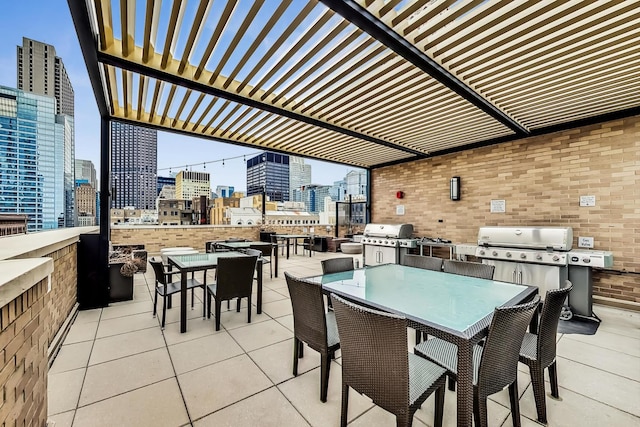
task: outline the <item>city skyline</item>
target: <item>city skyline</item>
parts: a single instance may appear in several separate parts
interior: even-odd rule
[[[75,158],[92,161],[100,177],[100,118],[66,0],[41,0],[33,2],[9,2],[3,6],[3,24],[0,29],[0,85],[16,87],[17,78],[16,61],[16,46],[22,44],[22,38],[25,37],[53,45],[56,49],[56,54],[63,59],[75,92]],[[244,159],[263,149],[259,147],[244,147],[165,132],[158,132],[158,175],[169,175],[162,172],[175,168],[172,172],[177,172],[185,165],[197,165],[202,161],[202,166],[191,166],[190,170],[210,173],[212,189],[219,185],[235,187],[239,191],[246,191],[246,170]],[[327,185],[344,178],[355,167],[305,159],[312,167],[312,182]],[[57,22],[54,27],[50,22]],[[27,15],[29,19],[22,19]]]

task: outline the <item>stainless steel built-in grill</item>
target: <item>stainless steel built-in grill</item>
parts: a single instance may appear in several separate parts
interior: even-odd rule
[[[480,227],[478,235],[478,247],[476,251],[476,256],[481,259],[483,263],[495,266],[494,280],[537,286],[540,294],[544,298],[547,290],[561,287],[568,278],[568,251],[572,248],[573,238],[572,227]]]
[[[413,233],[413,226],[410,224],[366,224],[364,231],[364,235],[361,241],[363,245],[363,265],[374,265],[394,263],[395,264],[401,263],[404,256],[410,248],[416,248],[419,239],[411,238]]]

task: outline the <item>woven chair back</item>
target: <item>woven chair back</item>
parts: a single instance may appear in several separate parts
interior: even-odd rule
[[[264,245],[249,245],[249,248],[255,250],[260,251],[261,256],[267,258],[271,258],[273,246],[266,244]]]
[[[258,256],[250,256],[243,257],[219,257],[216,271],[217,281],[216,297],[222,300],[226,300],[238,297],[246,297],[251,295],[254,275]]]
[[[293,311],[294,323],[294,333],[297,338],[305,342],[313,349],[321,353],[328,351],[326,317],[322,289],[321,285],[303,280],[295,277],[285,272],[286,281],[288,287]]]
[[[543,367],[549,366],[555,360],[556,354],[556,337],[558,324],[562,308],[564,304],[565,300],[572,288],[571,282],[567,280],[564,288],[548,290],[545,297],[540,318],[537,345],[537,357]]]
[[[409,399],[409,382],[407,340],[407,323],[405,318],[391,314],[380,312],[356,305],[332,294],[332,298],[341,344],[343,382],[372,399],[375,404],[395,414],[408,411]]]
[[[154,257],[149,260],[149,261],[154,271],[156,279],[156,286],[158,284],[167,285],[167,275],[165,274],[163,265],[161,260]]]
[[[497,307],[494,312],[488,335],[483,350],[479,370],[477,383],[480,394],[486,396],[497,392],[514,382],[517,378],[517,370],[521,344],[531,319],[539,304],[540,297],[536,296],[533,301],[515,306],[503,307]]]
[[[435,271],[442,271],[443,259],[441,258],[426,256],[408,254],[403,256],[402,265]]]
[[[443,260],[443,268],[444,272],[473,277],[487,279],[493,279],[495,266],[486,264],[471,262],[452,260]]]
[[[339,258],[334,258],[326,260],[321,261],[322,268],[323,274],[329,274],[334,273],[354,270],[354,263],[352,257],[341,257]]]

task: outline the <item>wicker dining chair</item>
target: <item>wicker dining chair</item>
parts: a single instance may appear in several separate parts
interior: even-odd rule
[[[442,271],[443,260],[442,258],[426,256],[417,255],[409,254],[405,254],[402,260],[402,265],[435,271]]]
[[[298,370],[298,359],[304,356],[304,343],[321,354],[321,371],[320,400],[326,403],[331,361],[335,356],[335,351],[341,347],[334,313],[325,311],[324,302],[321,285],[299,279],[285,272],[286,281],[288,286],[293,311],[294,327],[293,376],[297,376]]]
[[[281,254],[284,255],[285,253],[286,242],[284,238],[280,238],[276,235],[274,234],[270,236],[271,244],[275,245],[276,251],[281,248]]]
[[[348,395],[350,387],[372,399],[375,404],[395,415],[398,426],[411,426],[414,414],[428,397],[435,391],[435,407],[434,426],[442,427],[445,390],[446,370],[436,364],[408,352],[406,348],[407,338],[407,322],[404,317],[373,310],[354,304],[332,294],[333,305],[342,345],[342,388],[341,427],[347,426]]]
[[[498,392],[509,386],[512,420],[514,427],[520,427],[519,395],[517,382],[518,360],[521,344],[532,317],[538,306],[541,297],[536,296],[534,300],[527,303],[513,306],[497,307],[494,311],[487,338],[482,346],[475,345],[473,351],[474,416],[476,420],[476,426],[487,427],[487,400],[488,396]],[[446,368],[450,380],[457,380],[457,346],[449,342],[436,338],[432,338],[414,347],[414,353],[438,364]]]
[[[237,298],[237,311],[240,311],[240,299],[246,297],[248,300],[248,323],[251,323],[251,306],[253,279],[258,256],[244,256],[242,257],[222,257],[218,259],[216,274],[216,282],[207,286],[207,304],[208,308],[207,317],[210,318],[211,314],[211,297],[215,302],[215,331],[220,330],[221,302]]]
[[[547,423],[546,412],[544,370],[548,367],[551,387],[551,396],[559,398],[556,363],[556,335],[561,311],[566,299],[572,288],[571,282],[566,280],[563,288],[548,290],[545,297],[539,321],[538,334],[526,332],[521,348],[519,361],[529,366],[532,382],[537,411],[538,419],[541,423]]]
[[[250,244],[249,248],[260,252],[260,259],[264,265],[269,263],[270,273],[270,277],[273,278],[272,260],[273,246],[267,244],[263,245],[254,245]]]
[[[334,273],[354,270],[354,261],[352,257],[340,257],[336,258],[333,258],[321,261],[322,270],[323,274],[329,274]]]
[[[493,279],[495,266],[486,264],[471,262],[452,260],[443,260],[443,272],[473,277],[487,279]]]
[[[161,295],[163,299],[163,310],[161,327],[165,328],[165,322],[167,303],[167,299],[172,295],[181,291],[181,280],[176,281],[172,281],[172,276],[178,273],[166,271],[161,259],[154,257],[149,260],[155,274],[155,282],[154,305],[153,316],[156,316],[157,310],[157,301],[158,295]],[[187,290],[191,289],[191,307],[193,308],[195,299],[194,294],[195,288],[202,288],[204,291],[204,284],[195,279],[192,272],[192,277],[187,280]],[[206,303],[203,307],[203,316],[205,315]]]

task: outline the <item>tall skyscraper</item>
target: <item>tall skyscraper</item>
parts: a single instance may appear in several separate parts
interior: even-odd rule
[[[174,176],[170,177],[166,177],[158,176],[157,179],[157,194],[160,195],[162,188],[166,185],[174,186],[175,188],[176,179]]]
[[[366,198],[367,192],[367,178],[366,171],[362,170],[353,170],[348,172],[345,178],[346,184],[346,196],[351,195],[353,196],[360,195]]]
[[[76,200],[77,210],[78,226],[92,226],[96,225],[96,193],[95,188],[86,180],[82,179],[80,180],[76,180]]]
[[[81,180],[85,180],[96,190],[98,189],[97,180],[97,176],[95,167],[92,161],[88,160],[75,159],[75,174],[76,182]]]
[[[194,198],[202,196],[210,197],[211,188],[210,187],[210,174],[206,172],[180,171],[176,176],[176,198],[178,199],[191,201]]]
[[[125,207],[132,206],[138,209],[155,209],[155,201],[157,194],[157,181],[156,177],[157,165],[157,131],[128,124],[111,121],[111,168],[112,208],[120,209]]]
[[[28,214],[28,230],[31,232],[57,228],[65,225],[65,166],[67,159],[65,152],[68,148],[65,141],[66,131],[64,116],[56,115],[56,103],[53,97],[33,94],[12,88],[0,86],[0,213]]]
[[[299,189],[310,184],[311,184],[311,165],[305,164],[305,161],[302,157],[290,156],[290,181],[289,185],[290,191],[290,201],[301,201],[299,200],[295,200],[294,195],[294,190]]]
[[[17,87],[25,92],[55,97],[55,107],[56,121],[64,126],[60,128],[62,133],[62,144],[56,152],[63,158],[63,172],[64,215],[59,222],[60,227],[71,227],[76,224],[74,159],[75,155],[74,104],[74,91],[63,62],[61,58],[57,56],[54,46],[23,37],[23,46],[17,46]]]
[[[289,201],[290,194],[289,187],[290,168],[289,167],[289,156],[270,152],[265,152],[257,156],[247,160],[247,196],[262,195],[263,188],[266,193],[267,197],[270,201]]]

